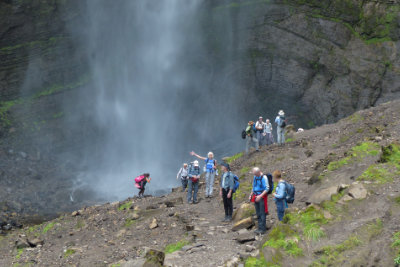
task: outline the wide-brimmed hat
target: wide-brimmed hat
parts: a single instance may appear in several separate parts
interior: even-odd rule
[[[284,116],[285,114],[283,110],[280,110],[278,113],[279,116]]]
[[[194,166],[197,167],[199,166],[199,163],[196,159],[193,163]]]
[[[227,168],[229,172],[230,170],[230,165],[229,164],[224,162],[224,163],[221,164],[221,166],[223,166]]]

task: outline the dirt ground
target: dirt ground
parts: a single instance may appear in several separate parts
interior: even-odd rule
[[[167,255],[169,266],[233,266],[245,262],[247,257],[258,257],[262,246],[269,238],[269,233],[262,236],[255,236],[254,240],[241,244],[235,240],[240,233],[232,231],[232,223],[222,223],[223,213],[223,205],[218,193],[216,184],[213,199],[204,199],[203,187],[199,190],[200,202],[194,205],[186,203],[186,195],[178,189],[164,197],[146,197],[142,199],[134,198],[122,202],[84,208],[73,214],[66,214],[54,220],[35,226],[13,231],[6,236],[0,238],[0,266],[120,266],[144,255],[145,251],[150,247],[164,251],[167,245],[179,242],[187,245],[177,252]],[[296,201],[290,208],[293,212],[300,211],[309,205],[311,196],[333,186],[360,184],[368,191],[366,198],[352,200],[337,206],[338,213],[332,213],[328,223],[322,227],[326,235],[317,241],[308,241],[300,234],[299,246],[304,251],[300,257],[294,257],[284,254],[279,266],[309,266],[323,257],[318,251],[323,247],[339,245],[355,234],[362,241],[357,246],[341,252],[338,259],[326,265],[359,266],[393,266],[394,251],[391,247],[391,239],[394,233],[400,230],[400,206],[393,199],[400,196],[399,173],[394,173],[391,181],[386,183],[362,182],[356,180],[372,165],[378,162],[380,154],[367,156],[333,170],[328,170],[328,164],[348,157],[352,148],[363,142],[369,142],[380,147],[400,142],[400,101],[393,101],[355,114],[336,123],[292,135],[293,140],[282,147],[275,145],[262,148],[260,153],[252,152],[235,160],[231,165],[233,171],[241,177],[241,188],[234,201],[235,209],[245,202],[249,184],[252,178],[251,167],[258,166],[269,172],[278,169],[283,171],[285,179],[296,186]],[[270,214],[267,218],[268,227],[272,229],[278,225],[274,204],[270,196],[269,203]],[[16,249],[16,243],[22,248],[26,239],[31,241],[36,238],[43,241],[43,245]],[[378,234],[374,234],[367,226],[378,220],[383,224]],[[157,227],[150,229],[152,223]]]

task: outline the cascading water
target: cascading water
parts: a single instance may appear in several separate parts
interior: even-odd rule
[[[150,172],[153,180],[148,187],[150,191],[164,190],[176,184],[175,175],[182,162],[190,160],[189,151],[195,150],[204,154],[210,150],[217,150],[216,155],[220,157],[237,150],[243,145],[239,138],[241,123],[240,93],[230,77],[220,77],[221,69],[217,69],[204,46],[206,42],[201,23],[201,6],[205,2],[198,0],[176,0],[98,1],[90,0],[86,2],[87,13],[81,25],[75,25],[72,29],[73,33],[79,35],[82,47],[85,51],[92,81],[92,85],[79,95],[79,111],[86,115],[95,126],[97,142],[94,149],[88,150],[86,157],[81,161],[87,166],[78,179],[89,181],[92,188],[104,198],[109,200],[128,196],[134,194],[133,177],[144,172]],[[227,48],[231,44],[227,38]]]

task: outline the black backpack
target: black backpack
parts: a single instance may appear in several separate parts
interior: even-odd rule
[[[268,180],[269,189],[267,193],[268,195],[272,193],[274,188],[273,176],[270,173],[266,173],[268,174],[266,175]]]
[[[246,139],[247,134],[245,130],[243,130],[241,134],[242,139]]]
[[[286,120],[284,116],[280,116],[280,121],[279,125],[281,128],[285,128],[286,126]]]
[[[285,182],[286,192],[286,202],[290,204],[294,203],[295,197],[295,189],[294,185],[293,185],[289,183]]]

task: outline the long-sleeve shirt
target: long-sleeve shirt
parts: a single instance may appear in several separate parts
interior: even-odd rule
[[[276,192],[275,199],[282,200],[280,199],[285,199],[286,197],[286,185],[284,181],[280,181],[282,182],[279,182],[276,188]]]
[[[253,186],[252,190],[255,195],[259,195],[263,193],[264,191],[268,191],[269,189],[269,185],[267,177],[264,175],[263,175],[260,177],[254,176],[253,182]]]
[[[199,176],[201,174],[200,167],[191,167],[191,170],[190,168],[188,176],[191,178],[194,176]]]
[[[264,129],[264,133],[271,133],[272,131],[272,124],[270,123],[267,124],[266,122]]]
[[[225,189],[226,190],[233,190],[234,188],[234,177],[232,173],[230,172],[226,172],[222,175],[220,183],[221,188]]]
[[[179,178],[184,179],[188,177],[188,168],[186,168],[182,167],[179,171],[177,175],[177,179]]]

